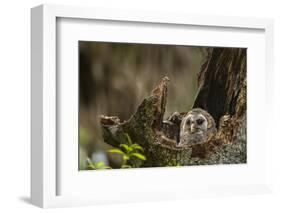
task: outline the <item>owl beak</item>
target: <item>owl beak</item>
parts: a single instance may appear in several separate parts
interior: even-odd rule
[[[197,130],[197,129],[194,124],[191,124],[191,133],[195,133]]]

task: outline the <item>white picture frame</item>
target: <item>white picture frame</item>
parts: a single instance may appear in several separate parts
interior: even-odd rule
[[[176,27],[193,26],[198,27],[202,30],[208,29],[226,32],[239,31],[256,32],[260,33],[256,41],[260,45],[261,50],[257,55],[260,72],[255,78],[256,82],[249,85],[249,95],[254,94],[254,89],[258,89],[261,94],[258,101],[253,95],[251,102],[260,101],[264,102],[256,109],[252,109],[251,114],[261,110],[272,103],[270,91],[272,87],[273,69],[273,21],[269,19],[264,19],[233,17],[222,17],[198,15],[155,13],[144,11],[126,11],[95,8],[90,8],[67,6],[42,5],[31,9],[31,38],[32,44],[31,48],[32,60],[32,85],[31,152],[31,203],[44,208],[49,207],[88,205],[101,203],[134,202],[149,200],[157,200],[174,199],[203,196],[263,193],[271,191],[271,169],[268,152],[261,156],[263,164],[258,166],[253,162],[253,174],[257,174],[256,179],[242,179],[232,184],[231,180],[223,182],[216,182],[216,175],[213,181],[214,185],[207,183],[202,185],[200,177],[196,180],[196,175],[212,173],[213,167],[198,170],[193,168],[189,170],[190,174],[186,176],[187,168],[139,169],[132,171],[114,171],[114,173],[103,172],[93,173],[84,172],[75,177],[72,166],[67,166],[60,162],[65,162],[67,157],[61,159],[61,152],[65,152],[62,145],[58,146],[57,142],[58,136],[57,128],[58,112],[58,91],[61,79],[57,79],[58,62],[58,49],[63,50],[59,46],[59,33],[62,29],[58,27],[63,25],[61,21],[85,20],[89,21],[99,20],[101,25],[106,21],[118,23],[117,29],[124,23],[140,24],[144,27],[150,24],[171,31]],[[133,177],[146,180],[150,177],[163,177],[163,181],[159,181],[150,186],[151,191],[145,195],[145,190],[149,189],[142,183],[139,188],[139,193],[134,193],[134,190],[117,187],[118,192],[113,192],[109,195],[101,191],[117,186],[110,186],[97,188],[98,194],[86,193],[88,183],[93,177],[97,181],[109,180],[109,178],[117,178],[119,172],[122,172],[123,180],[129,180]],[[241,177],[246,176],[251,170],[247,167],[216,168],[217,176],[226,173],[234,175],[241,172]],[[264,140],[260,141],[260,147],[250,149],[252,156],[258,156],[257,153],[270,146],[269,139],[270,129],[264,133],[252,137],[252,140],[261,136]],[[191,186],[182,184],[166,184],[167,177],[174,183],[189,178],[194,181]],[[211,46],[220,45],[231,45],[230,41],[222,38],[218,43],[210,41]],[[132,41],[133,38],[129,38],[129,31],[125,31],[118,41]],[[249,123],[255,125],[254,117],[250,114]],[[77,39],[78,34],[70,33],[69,38]],[[85,185],[78,186],[76,180],[85,181]],[[75,153],[71,165],[78,161]],[[193,40],[193,45],[201,45],[200,41]],[[83,31],[78,22],[77,29],[78,33]],[[145,38],[147,42],[158,42],[150,38]],[[60,189],[63,184],[66,189],[61,194]],[[73,27],[64,27],[63,30],[73,30]],[[69,148],[69,153],[75,152],[75,148]],[[174,43],[182,44],[179,37]],[[90,30],[85,39],[91,36]],[[113,39],[109,36],[106,40],[110,41]],[[248,38],[245,42],[256,39]],[[68,175],[67,180],[61,177]],[[236,45],[244,45],[243,41]],[[120,193],[127,194],[127,196],[121,196]],[[74,45],[66,48],[75,48]],[[71,76],[76,74],[70,71]],[[258,66],[253,64],[248,66]],[[261,87],[261,83],[266,87]],[[91,29],[90,24],[87,28]],[[162,43],[166,41],[158,41]]]

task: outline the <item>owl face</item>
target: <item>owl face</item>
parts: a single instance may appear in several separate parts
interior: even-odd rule
[[[183,130],[184,132],[188,132],[190,134],[201,134],[207,131],[208,123],[207,119],[201,114],[197,114],[189,113],[191,114],[187,115],[183,122]]]
[[[181,122],[180,133],[180,145],[189,144],[199,143],[203,142],[210,136],[216,132],[215,122],[214,121],[211,115],[207,112],[201,109],[197,108],[195,108],[188,112]]]

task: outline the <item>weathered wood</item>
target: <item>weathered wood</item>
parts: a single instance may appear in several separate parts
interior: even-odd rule
[[[215,48],[213,51],[208,63],[208,67],[200,73],[199,80],[199,91],[193,107],[199,107],[209,112],[214,118],[219,128],[219,130],[216,136],[216,140],[221,142],[220,146],[216,146],[206,159],[199,163],[205,164],[236,163],[246,163],[246,156],[247,152],[246,147],[246,102],[247,98],[246,65],[246,49],[238,48]]]
[[[198,94],[195,100],[193,108],[201,108],[209,112],[214,118],[218,125],[220,117],[226,114],[235,115],[236,111],[237,101],[239,94],[243,86],[246,82],[246,49],[238,48],[215,48],[213,51],[208,63],[207,69],[203,69],[199,76],[199,87]]]
[[[109,144],[115,147],[119,147],[120,143],[127,143],[124,134],[128,133],[134,142],[140,144],[144,149],[144,155],[148,158],[141,167],[162,166],[211,164],[230,163],[246,163],[246,49],[224,48],[215,48],[208,59],[198,77],[199,83],[199,91],[193,107],[199,107],[209,112],[214,118],[217,124],[218,130],[217,134],[200,144],[195,144],[183,146],[178,146],[179,138],[180,125],[182,118],[187,112],[178,113],[178,112],[173,113],[167,120],[163,120],[168,90],[168,84],[169,80],[166,76],[152,92],[151,96],[145,98],[136,111],[128,121],[120,121],[118,117],[113,117],[101,116],[101,124],[103,132],[104,141]]]

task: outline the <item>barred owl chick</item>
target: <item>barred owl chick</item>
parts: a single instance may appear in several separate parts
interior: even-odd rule
[[[183,118],[181,122],[180,129],[180,139],[179,146],[185,145],[188,144],[196,144],[201,143],[205,141],[210,137],[216,133],[216,127],[215,122],[211,115],[207,112],[206,111],[199,108],[195,108],[188,112]]]

